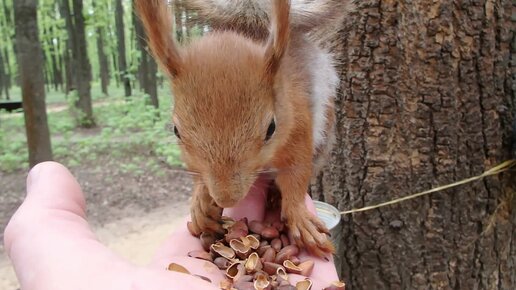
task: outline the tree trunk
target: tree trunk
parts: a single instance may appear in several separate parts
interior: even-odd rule
[[[12,75],[11,71],[10,60],[9,55],[7,51],[7,48],[4,48],[5,61],[6,67],[6,76],[4,85],[5,87],[4,88],[7,101],[8,100],[10,100],[10,91],[12,84]]]
[[[68,0],[60,0],[59,3],[61,17],[64,18],[68,37],[66,43],[63,55],[65,75],[66,82],[65,87],[65,93],[67,94],[72,91],[76,89],[73,69],[74,67],[74,62],[72,58],[73,52],[75,49],[75,38],[74,27],[71,14],[69,2]]]
[[[174,19],[175,25],[176,39],[178,42],[182,42],[184,37],[183,28],[183,19],[182,14],[183,16],[183,10],[184,10],[180,0],[177,0],[175,4],[174,5]]]
[[[0,99],[2,99],[2,90],[3,92],[5,87],[6,89],[6,83],[5,78],[6,80],[6,75],[4,65],[5,67],[4,62],[2,54],[0,52]],[[6,97],[7,99],[7,96]]]
[[[107,55],[105,51],[104,34],[105,34],[104,29],[101,25],[96,26],[97,43],[97,47],[99,66],[99,74],[101,82],[101,90],[104,95],[108,95],[109,77],[109,66],[108,59]],[[96,5],[94,0],[92,3],[95,13],[106,13],[103,11],[99,11],[100,8]]]
[[[515,102],[514,69],[510,60],[515,54],[514,22],[510,18],[514,7],[509,0],[453,1],[449,0],[391,1],[358,1],[358,9],[330,43],[336,53],[342,80],[336,103],[337,125],[337,143],[329,164],[311,189],[315,197],[335,205],[342,210],[375,204],[479,174],[511,157],[511,125],[514,120]],[[342,260],[340,271],[347,284],[346,289],[514,289],[516,282],[516,210],[515,185],[508,172],[452,189],[374,210],[343,216],[339,255]]]
[[[150,97],[151,104],[157,109],[159,108],[159,102],[157,90],[157,78],[158,68],[156,63],[153,58],[148,55],[148,61],[147,65],[148,67],[147,72],[148,70],[147,81],[145,91]],[[158,113],[158,118],[159,116],[159,111]]]
[[[10,42],[10,38],[11,36],[5,33],[3,38],[4,44],[3,51],[0,51],[0,55],[2,52],[5,65],[5,77],[3,85],[4,85],[4,92],[7,100],[10,100],[10,89],[12,85],[12,78],[13,76],[11,70],[10,62],[10,58],[8,50],[8,46]],[[12,20],[11,15],[12,11],[7,5],[6,0],[2,0],[2,5],[4,13],[5,20],[4,25],[7,27],[12,27]],[[5,29],[6,32],[11,30]]]
[[[60,83],[62,83],[62,77],[61,75],[62,73],[59,66],[58,61],[58,52],[57,54],[59,48],[57,45],[58,38],[54,36],[53,41],[49,38],[48,44],[50,48],[51,59],[52,69],[52,74],[53,84],[56,91],[58,90]],[[54,35],[54,27],[50,27],[49,30],[51,35]]]
[[[124,86],[125,94],[126,98],[127,97],[131,96],[131,87],[130,78],[127,77],[128,72],[127,69],[126,54],[125,43],[124,20],[123,22],[124,11],[121,0],[116,0],[116,9],[115,7],[116,13],[116,24],[118,47],[118,67],[121,80]]]
[[[56,57],[57,73],[56,77],[58,86],[62,90],[63,90],[64,78],[63,71],[64,73],[64,65],[63,56],[61,52],[63,51],[61,47],[62,47],[62,38],[58,36],[56,38]]]
[[[31,167],[40,162],[52,159],[51,145],[46,113],[44,83],[43,70],[43,54],[38,35],[37,10],[37,0],[16,0],[14,3],[15,23],[17,50],[18,69],[22,91],[22,97],[29,155],[29,162]]]
[[[101,88],[104,95],[108,95],[109,77],[109,68],[108,59],[106,54],[104,50],[105,49],[104,40],[104,36],[103,29],[99,27],[98,29],[97,27],[97,46],[99,61],[99,65],[101,84]]]
[[[72,51],[72,55],[74,63],[75,72],[74,74],[77,87],[78,99],[75,104],[78,111],[76,116],[79,126],[84,127],[91,127],[95,126],[92,107],[91,96],[91,66],[88,58],[86,37],[85,30],[85,23],[83,13],[83,0],[72,0],[73,6],[73,18],[74,22],[73,25],[75,33],[74,40],[74,50]]]
[[[141,55],[139,69],[140,86],[144,91],[150,98],[150,102],[156,109],[159,108],[159,103],[157,93],[157,66],[153,58],[149,55],[148,50],[148,46],[145,33],[142,25],[139,19],[135,18],[134,22],[136,39],[136,46]]]

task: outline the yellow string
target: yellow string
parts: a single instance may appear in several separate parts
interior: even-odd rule
[[[481,179],[485,177],[498,174],[507,170],[516,165],[516,160],[512,159],[504,162],[492,168],[477,176],[472,177],[459,181],[446,185],[437,187],[429,190],[417,193],[407,196],[389,201],[374,205],[340,212],[341,215],[349,214],[359,212],[365,211],[378,208],[385,206],[394,204],[411,199],[421,196],[451,188],[468,183]]]

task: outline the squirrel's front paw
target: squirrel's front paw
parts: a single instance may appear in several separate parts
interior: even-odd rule
[[[287,209],[283,208],[283,218],[286,219],[290,233],[295,242],[299,247],[304,248],[309,252],[319,257],[323,257],[329,253],[334,253],[335,249],[332,243],[328,238],[329,231],[319,218],[315,216],[310,212],[304,206],[291,207]]]
[[[221,220],[222,208],[218,207],[211,199],[207,200],[209,198],[203,199],[198,197],[194,197],[191,207],[191,217],[192,221],[189,225],[189,229],[191,233],[197,236],[204,232],[214,232],[222,234],[225,233],[220,222]]]

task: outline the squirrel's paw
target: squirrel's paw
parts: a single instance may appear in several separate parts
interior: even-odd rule
[[[335,249],[332,243],[328,238],[329,231],[319,218],[315,216],[310,212],[304,206],[300,206],[283,210],[283,218],[287,220],[287,225],[290,231],[291,236],[295,242],[300,248],[304,248],[309,252],[315,256],[322,257],[335,252]]]
[[[223,234],[224,230],[222,227],[221,222],[222,208],[218,207],[213,201],[205,200],[198,198],[194,198],[190,209],[191,217],[192,221],[189,228],[192,233],[198,236],[203,232],[213,232]]]

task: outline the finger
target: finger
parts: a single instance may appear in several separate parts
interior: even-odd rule
[[[23,289],[79,289],[75,286],[83,282],[92,289],[102,289],[97,282],[102,280],[89,281],[92,277],[99,276],[99,272],[116,272],[129,271],[131,267],[127,263],[116,256],[96,240],[85,219],[84,198],[78,184],[68,170],[60,164],[52,162],[46,162],[36,166],[30,173],[28,180],[28,193],[25,200],[10,221],[5,230],[4,240],[7,253],[11,259],[16,273]],[[115,290],[117,285],[127,284],[124,277],[113,275],[112,280]]]
[[[30,173],[28,180],[28,193],[26,199],[14,215],[6,228],[4,237],[6,250],[12,262],[22,289],[41,290],[51,289],[56,290],[108,289],[112,290],[133,289],[165,289],[173,285],[190,285],[189,289],[218,289],[196,277],[167,271],[163,269],[159,271],[137,268],[117,256],[97,241],[85,220],[84,197],[78,184],[69,171],[59,163],[46,162],[36,166]]]

